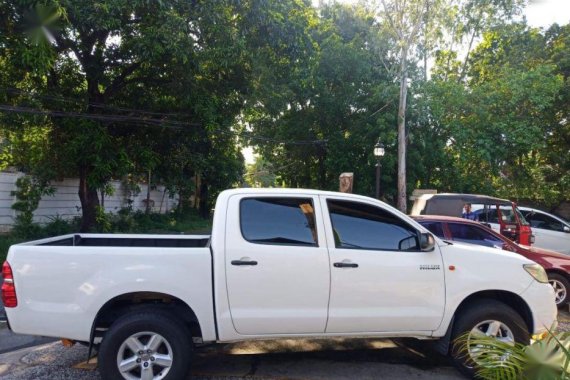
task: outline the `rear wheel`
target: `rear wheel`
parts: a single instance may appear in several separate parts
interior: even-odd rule
[[[450,353],[454,364],[462,373],[470,377],[474,377],[476,373],[477,346],[469,346],[469,339],[484,336],[493,337],[510,345],[514,345],[515,343],[528,344],[530,340],[530,336],[527,325],[522,318],[517,312],[507,305],[495,300],[490,299],[475,301],[457,317],[453,327],[451,348]]]
[[[192,351],[191,336],[186,326],[174,317],[162,311],[152,312],[145,311],[127,314],[114,322],[105,336],[100,348],[98,362],[102,379],[149,380],[168,380],[183,379],[189,373]]]
[[[566,277],[557,273],[548,273],[549,282],[555,290],[555,301],[557,306],[561,307],[567,304],[569,300],[570,284]]]

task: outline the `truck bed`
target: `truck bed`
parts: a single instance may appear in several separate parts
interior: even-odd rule
[[[26,245],[51,246],[104,247],[162,247],[167,248],[171,247],[176,248],[200,248],[209,247],[210,239],[210,235],[147,235],[125,234],[75,234],[71,235],[66,235],[24,243]]]
[[[125,234],[71,234],[14,245],[9,249],[8,258],[13,271],[18,299],[18,307],[6,310],[13,332],[58,337],[64,337],[80,341],[88,341],[93,322],[99,310],[117,296],[142,292],[170,295],[191,306],[200,322],[206,339],[215,340],[212,287],[212,259],[209,235],[147,235]]]

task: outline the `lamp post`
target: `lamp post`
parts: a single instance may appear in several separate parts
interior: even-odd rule
[[[373,153],[377,160],[376,167],[376,198],[379,199],[380,197],[380,181],[381,157],[383,157],[385,153],[385,149],[383,144],[378,140],[374,147]]]

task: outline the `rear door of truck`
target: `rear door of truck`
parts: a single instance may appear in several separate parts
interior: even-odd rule
[[[228,297],[233,325],[237,333],[244,335],[324,333],[326,325],[330,282],[329,262],[321,211],[317,196],[296,193],[258,194],[237,194],[229,197],[226,226],[226,246],[225,265]]]

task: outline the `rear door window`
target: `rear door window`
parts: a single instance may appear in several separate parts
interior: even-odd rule
[[[274,198],[259,197],[243,199],[240,204],[240,224],[243,237],[249,242],[263,244],[314,246],[318,245],[314,208],[312,198],[288,198],[284,197]]]

